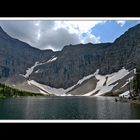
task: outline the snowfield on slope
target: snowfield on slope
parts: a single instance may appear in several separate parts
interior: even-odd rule
[[[51,59],[47,61],[47,63],[55,61],[57,58],[58,57],[52,57]]]
[[[31,67],[26,70],[26,74],[25,75],[21,75],[24,76],[26,78],[28,78],[31,74],[33,71],[35,67],[39,65],[39,62],[35,62],[35,64]]]
[[[86,80],[87,80],[96,75],[99,71],[98,69],[95,73],[84,77],[80,80],[74,85],[73,86],[66,89],[60,88],[55,88],[42,84],[39,83],[33,80],[29,80],[27,81],[29,85],[33,85],[37,87],[41,90],[44,92],[41,93],[44,93],[45,90],[46,93],[53,94],[57,96],[72,96],[70,94],[66,94],[67,92],[71,90],[76,86],[82,83]]]
[[[114,87],[119,83],[113,84],[114,83],[119,80],[121,79],[130,73],[129,71],[124,68],[123,68],[117,72],[110,74],[106,75],[102,75],[96,74],[95,76],[98,81],[95,89],[92,91],[83,95],[84,96],[90,96],[96,92],[98,91],[99,92],[95,95],[93,96],[99,96],[105,93],[110,92],[113,88]],[[105,81],[106,83],[104,86]]]
[[[20,75],[26,78],[27,78],[31,75],[33,71],[36,66],[46,64],[54,61],[58,58],[54,56],[46,62],[41,63],[37,62],[35,62],[35,64],[31,67],[26,70],[26,74],[25,75],[21,74]],[[35,73],[38,73],[39,71],[40,70],[36,70]]]
[[[100,75],[99,73],[99,69],[97,69],[95,73],[84,77],[81,79],[74,85],[66,89],[62,88],[54,88],[47,85],[44,85],[33,80],[28,80],[28,84],[31,85],[33,85],[37,87],[41,90],[43,90],[40,92],[44,93],[47,92],[45,93],[53,94],[57,96],[70,96],[72,95],[66,94],[68,92],[78,85],[82,84],[84,81],[89,79],[95,76],[95,77],[98,81],[96,87],[93,91],[90,91],[90,92],[80,96],[90,96],[96,92],[98,93],[93,96],[99,96],[103,94],[111,91],[118,83],[114,83],[116,82],[124,77],[130,73],[129,71],[124,68],[123,68],[117,72],[111,74],[105,75]],[[129,81],[132,80],[132,76],[129,80]]]
[[[126,85],[132,81],[134,77],[130,77],[127,81],[121,88],[125,87]]]
[[[62,88],[59,89],[53,88],[49,86],[41,84],[33,80],[28,80],[28,84],[31,85],[33,85],[39,88],[41,89],[39,90],[43,90],[44,93],[44,91],[50,94],[55,94],[53,95],[60,96],[65,95],[65,90]]]

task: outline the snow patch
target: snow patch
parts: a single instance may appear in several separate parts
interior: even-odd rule
[[[117,72],[111,74],[105,75],[99,75],[98,72],[99,74],[99,69],[97,69],[95,73],[84,77],[81,79],[74,85],[66,89],[60,88],[55,88],[45,85],[39,83],[33,80],[28,80],[28,84],[30,85],[34,85],[42,90],[44,91],[42,92],[47,92],[47,93],[56,95],[57,96],[68,96],[68,94],[65,94],[68,92],[78,85],[82,84],[84,81],[89,79],[94,76],[95,76],[95,77],[98,81],[95,89],[92,91],[83,95],[84,96],[90,96],[96,92],[98,91],[98,93],[94,96],[99,96],[103,94],[111,91],[118,83],[114,84],[112,84],[121,79],[128,74],[129,74],[129,71],[124,69],[124,68],[122,69]],[[106,81],[106,85],[105,83]],[[69,96],[71,96],[70,94]]]
[[[39,89],[40,93],[41,93],[46,95],[47,93]]]
[[[99,70],[98,68],[95,73],[84,77],[80,80],[79,80],[75,86],[84,82],[84,81],[89,79],[94,76],[98,74]]]
[[[124,87],[132,81],[134,77],[130,77],[127,81],[121,88],[123,88]]]
[[[50,94],[53,94],[57,96],[71,96],[71,94],[65,94],[74,88],[76,86],[80,84],[86,80],[96,75],[96,73],[97,75],[99,71],[98,69],[95,73],[85,77],[78,81],[77,84],[74,85],[66,89],[60,88],[55,88],[45,85],[39,83],[33,80],[29,80],[27,81],[29,85],[33,85]]]
[[[27,82],[31,87],[31,85],[30,81],[27,81]]]
[[[18,74],[26,78],[28,78],[31,74],[36,66],[39,65],[39,62],[35,62],[35,64],[31,67],[26,70],[26,74],[25,75],[21,74]]]
[[[135,78],[133,77],[131,77],[127,80],[129,80],[129,82]]]
[[[124,97],[122,96],[126,97],[130,97],[130,92],[128,91],[125,92],[119,95],[119,97]]]
[[[31,75],[33,71],[36,66],[41,65],[55,61],[57,58],[58,57],[53,56],[51,59],[46,62],[41,63],[37,62],[35,62],[35,64],[31,67],[26,70],[26,74],[25,75],[21,74],[18,75],[20,75],[26,78],[27,78]],[[40,71],[38,70],[36,71],[34,72],[37,73]]]
[[[107,82],[108,80],[108,85],[109,85],[121,79],[130,73],[129,71],[124,68],[122,69],[117,72],[110,75],[108,75],[108,79]]]
[[[40,63],[36,62],[35,63],[32,67],[27,69],[26,72],[25,76],[24,74],[25,78],[26,78],[30,76],[34,69],[34,68]]]
[[[129,82],[127,81],[121,88],[125,87]]]
[[[110,74],[106,75],[102,75],[96,74],[95,76],[98,81],[95,89],[92,91],[83,95],[84,96],[90,96],[96,92],[98,91],[99,92],[95,95],[93,96],[99,96],[105,93],[110,92],[113,88],[114,87],[119,83],[113,84],[114,83],[119,80],[121,79],[130,73],[129,71],[124,68],[123,68],[117,72]],[[106,84],[104,86],[104,84],[106,80]]]
[[[55,61],[57,58],[58,57],[53,57],[55,58],[51,58],[51,59],[47,61],[47,63]]]
[[[134,70],[134,74],[136,74],[136,67]]]
[[[27,82],[30,83],[30,84],[35,86],[46,92],[50,94],[55,94],[57,96],[61,96],[65,95],[65,91],[64,93],[65,90],[62,88],[58,89],[50,87],[46,85],[41,84],[33,80],[31,80]]]
[[[86,76],[81,79],[74,85],[66,89],[66,93],[67,92],[71,90],[78,85],[82,84],[84,81],[90,79],[92,77],[93,77],[98,74],[99,70],[98,68],[94,74],[89,74],[91,75]]]
[[[35,73],[39,73],[39,70],[36,70]]]
[[[116,83],[116,84],[109,86],[103,86],[100,90],[95,96],[99,96],[105,93],[110,92],[113,88],[114,87],[119,83]]]

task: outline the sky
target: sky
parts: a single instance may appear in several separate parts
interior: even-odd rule
[[[63,20],[59,21],[53,20],[41,20],[43,21],[37,20],[7,20],[0,20],[0,26],[11,36],[27,43],[34,47],[38,48],[42,50],[47,49],[51,49],[55,51],[62,50],[64,46],[71,44],[73,45],[81,43],[85,44],[86,43],[94,43],[92,44],[99,43],[112,42],[130,28],[140,23],[140,21],[136,20],[89,20],[91,21],[85,20],[77,20],[72,21],[68,20]]]

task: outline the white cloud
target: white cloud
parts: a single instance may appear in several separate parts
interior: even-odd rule
[[[97,25],[98,24],[103,24],[107,21],[55,21],[55,25],[54,29],[56,30],[62,28],[66,29],[71,35],[73,33],[77,35],[80,41],[79,43],[90,43],[88,42],[95,43],[100,43],[100,37],[95,37],[97,36],[93,35],[91,29]],[[84,37],[81,35],[84,33],[86,33],[86,36]]]
[[[105,23],[107,21],[55,21],[55,29],[61,28],[65,28],[66,29],[71,33],[82,33],[87,32],[96,25],[99,24]]]
[[[50,48],[54,50],[60,50],[66,45],[72,44],[87,43],[91,42],[92,43],[99,43],[100,41],[100,37],[96,37],[90,30],[98,24],[103,24],[107,21],[56,21],[48,20],[50,21],[45,20],[47,21],[0,21],[0,24],[5,31],[10,35],[15,38],[19,39],[28,43],[34,47],[36,47],[42,49],[48,49]],[[86,33],[86,35],[84,38],[81,34]]]
[[[85,44],[90,42],[91,43],[102,43],[100,41],[100,37],[99,36],[97,37],[90,32],[86,33],[86,36],[84,37],[81,36],[81,43]]]
[[[126,22],[127,21],[122,20],[124,21],[120,20],[117,20],[119,21],[116,21],[118,25],[119,24],[122,28]]]
[[[44,37],[41,37],[38,43],[38,47],[45,48],[45,49],[49,48],[53,48],[53,50],[60,50],[66,45],[72,44],[76,44],[80,43],[80,40],[77,34],[72,33],[70,34],[67,30],[63,28],[60,28],[55,31],[52,29],[49,30],[49,28],[45,33],[45,31],[41,33],[42,34],[40,35]]]

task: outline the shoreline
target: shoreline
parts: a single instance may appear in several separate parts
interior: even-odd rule
[[[134,104],[139,104],[140,106],[140,100],[134,100],[131,99],[127,102]]]
[[[138,99],[128,99],[126,98],[123,100],[121,102],[118,95],[120,94],[115,93],[117,94],[107,93],[102,96],[107,97],[113,97],[118,100],[114,102],[118,102],[127,103],[135,104],[139,104],[140,106],[140,100]]]
[[[127,99],[127,98],[124,100],[120,101],[118,96],[117,95],[115,99],[117,99],[116,103],[117,102],[128,103],[135,104],[139,104],[140,106],[140,100],[136,99],[135,100],[133,99]],[[107,97],[111,97],[113,96],[109,96]]]
[[[126,97],[126,100],[122,100],[122,101],[119,100],[119,96],[109,96],[105,95],[107,96],[101,96],[104,97],[115,97],[113,98],[118,100],[113,102],[129,103],[134,104],[139,104],[140,106],[140,100],[136,99],[135,100],[131,99],[127,99]],[[43,97],[41,96],[45,97],[49,97],[51,96],[39,95],[30,96],[32,95],[28,95],[26,96],[14,96],[8,97],[4,96],[0,96],[0,101],[1,99],[12,98],[19,98],[22,97],[20,98],[25,97]],[[89,95],[89,97],[90,97],[90,96]]]

